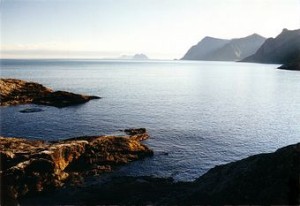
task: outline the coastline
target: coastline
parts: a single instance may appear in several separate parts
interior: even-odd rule
[[[133,129],[125,130],[124,136],[88,136],[72,138],[56,142],[47,142],[39,140],[34,140],[22,138],[0,137],[1,175],[1,194],[2,200],[5,205],[17,200],[25,196],[36,195],[43,192],[63,187],[65,185],[81,185],[85,177],[98,175],[115,170],[117,167],[134,161],[153,156],[153,151],[140,142],[149,138],[149,136],[145,129],[140,129]]]
[[[1,198],[3,205],[11,205],[23,204],[27,205],[88,204],[160,204],[166,205],[183,204],[191,205],[198,204],[299,204],[300,192],[299,176],[300,172],[300,143],[282,148],[273,153],[256,155],[231,163],[214,167],[192,182],[175,182],[172,178],[140,177],[104,177],[105,173],[112,172],[119,167],[132,161],[140,160],[153,155],[153,151],[139,142],[150,138],[145,128],[124,130],[124,136],[87,136],[68,139],[57,142],[49,142],[20,138],[12,138],[4,137],[0,138],[1,144]]]
[[[127,142],[131,144],[138,139],[145,139],[145,134],[138,134],[128,137],[78,137],[48,146],[48,150],[30,154],[29,156],[35,156],[35,160],[29,160],[31,164],[20,163],[1,172],[2,184],[2,205],[52,205],[65,204],[70,205],[89,204],[119,204],[125,205],[140,204],[168,205],[227,204],[293,204],[299,204],[300,192],[300,143],[281,148],[272,153],[258,154],[232,163],[216,166],[192,182],[176,182],[171,178],[165,178],[141,176],[133,177],[128,176],[112,177],[103,175],[108,172],[112,172],[115,167],[131,161],[153,156],[153,152],[144,145],[142,150],[133,150],[141,153],[136,158],[132,158],[132,152],[127,153],[119,146]],[[97,157],[92,157],[95,153],[82,150],[70,150],[70,146],[73,147],[77,144],[90,144],[83,142],[87,140],[101,142],[112,138],[118,140],[105,149],[114,146],[116,153],[108,155],[101,163]],[[51,173],[49,161],[45,165],[45,155],[56,161],[52,173],[61,174],[60,178],[50,179]],[[0,141],[25,141],[29,144],[40,146],[38,141],[12,138],[1,138]],[[10,162],[9,150],[3,153],[2,149],[1,160],[2,166]],[[29,155],[25,151],[21,151],[17,146],[16,159],[24,159],[24,154]],[[70,169],[58,170],[58,168],[66,164],[66,160],[72,160],[66,165],[71,165],[72,161],[78,164],[74,167],[64,167]],[[99,144],[97,156],[102,156],[103,144]],[[89,164],[82,164],[80,156],[88,158]],[[50,152],[59,149],[61,157]],[[44,185],[39,181],[32,181],[42,178]],[[92,163],[96,163],[97,167],[91,167]],[[111,155],[117,158],[111,161]],[[32,179],[34,173],[37,177]],[[69,175],[61,175],[65,172]],[[12,194],[19,190],[18,194]],[[103,166],[103,161],[107,164]],[[12,193],[7,194],[8,190]]]

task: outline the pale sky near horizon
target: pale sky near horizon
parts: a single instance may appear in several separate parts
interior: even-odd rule
[[[138,53],[144,53],[151,58],[160,59],[168,59],[181,58],[188,49],[206,36],[211,36],[221,38],[232,38],[243,37],[255,33],[268,37],[275,37],[284,29],[300,29],[300,0],[1,0],[0,6],[1,16],[1,58],[109,58]]]

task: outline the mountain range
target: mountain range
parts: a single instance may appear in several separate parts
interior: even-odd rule
[[[256,53],[242,60],[242,61],[247,62],[268,63],[281,64],[285,64],[279,68],[283,69],[287,69],[300,70],[300,29],[296,30],[290,30],[285,29],[275,38],[268,38],[264,43],[257,51]]]
[[[259,47],[263,44],[266,39],[258,34],[253,34],[242,38],[237,38],[229,40],[227,39],[222,39],[210,37],[206,37],[201,40],[197,45],[192,46],[184,56],[181,60],[195,60],[218,61],[238,61],[243,59],[255,53]]]

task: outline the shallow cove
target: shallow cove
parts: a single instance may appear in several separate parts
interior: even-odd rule
[[[83,60],[1,60],[1,77],[8,77],[34,81],[57,90],[61,90],[84,94],[89,94],[103,97],[103,99],[92,101],[82,105],[59,109],[45,106],[39,106],[44,112],[28,113],[19,113],[20,110],[30,107],[30,105],[7,107],[1,107],[1,136],[33,137],[49,140],[56,140],[62,138],[89,135],[113,134],[120,129],[135,127],[146,127],[151,137],[145,143],[156,152],[154,157],[133,163],[120,169],[117,174],[171,176],[178,180],[193,180],[215,165],[229,162],[262,152],[271,152],[279,148],[299,141],[300,97],[300,73],[296,72],[275,69],[279,65],[271,65],[225,62],[165,61],[117,61]]]

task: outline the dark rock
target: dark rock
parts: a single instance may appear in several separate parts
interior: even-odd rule
[[[74,105],[81,104],[93,99],[99,99],[100,97],[95,96],[91,96],[81,95],[63,91],[54,91],[40,84],[32,82],[27,82],[22,80],[14,79],[0,79],[0,95],[1,101],[0,106],[5,106],[23,104],[28,104],[30,103],[44,105],[59,107],[64,107]]]
[[[295,62],[282,65],[283,66],[278,67],[278,69],[289,70],[300,70],[300,60],[299,62]]]
[[[125,129],[124,132],[128,135],[133,135],[146,133],[146,129],[145,128],[141,128],[135,129],[136,128],[132,128],[130,129]]]
[[[124,132],[131,137],[129,138],[137,141],[141,141],[145,140],[149,138],[149,134],[147,132],[145,128],[141,128],[135,129],[136,128],[133,128],[129,129],[125,129]]]
[[[44,111],[42,109],[38,108],[27,108],[22,110],[21,110],[18,112],[25,113],[32,113]]]
[[[94,96],[89,96],[81,95],[63,91],[56,91],[41,97],[35,98],[32,102],[32,103],[37,104],[52,106],[59,107],[65,107],[75,105],[82,104],[90,100],[95,99],[100,99],[100,97]]]
[[[196,188],[181,200],[189,204],[231,204],[235,205],[239,204],[264,205],[275,205],[300,204],[300,143],[288,146],[280,149],[273,153],[255,155],[235,162],[215,167],[199,178],[194,183]]]

